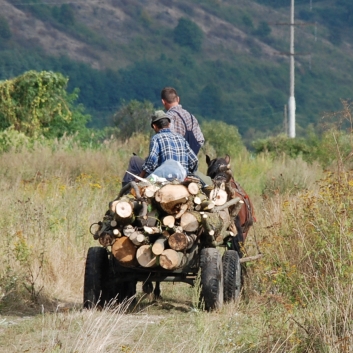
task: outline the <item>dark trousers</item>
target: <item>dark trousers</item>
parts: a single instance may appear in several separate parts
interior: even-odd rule
[[[145,160],[138,156],[132,156],[129,161],[129,164],[127,170],[128,172],[132,173],[137,176],[142,172],[142,167]],[[132,175],[126,172],[123,178],[122,183],[123,186],[127,184],[129,182],[135,180],[135,177]]]

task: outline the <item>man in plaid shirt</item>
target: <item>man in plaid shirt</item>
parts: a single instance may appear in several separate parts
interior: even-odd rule
[[[153,173],[154,170],[168,160],[173,160],[180,163],[185,170],[186,174],[192,174],[197,171],[198,163],[198,159],[196,155],[190,147],[186,140],[182,136],[171,131],[170,126],[170,118],[162,110],[156,111],[151,120],[151,126],[157,134],[152,137],[150,144],[149,155],[145,160],[138,156],[132,156],[129,161],[128,172],[143,178]],[[125,174],[122,181],[122,186],[135,179],[133,175],[126,173]]]
[[[175,89],[171,87],[164,87],[161,92],[161,99],[166,111],[167,116],[171,119],[171,125],[170,127],[171,131],[175,132],[185,137],[192,149],[197,154],[199,150],[203,145],[205,140],[200,128],[199,124],[196,118],[186,110],[181,107],[180,103],[180,99]],[[195,143],[192,142],[193,137],[190,137],[190,131],[194,135]]]
[[[197,170],[198,164],[198,160],[196,155],[192,150],[186,140],[182,136],[171,131],[170,126],[170,118],[162,111],[156,111],[152,117],[151,126],[155,131],[157,133],[152,138],[150,143],[149,154],[142,167],[141,177],[145,177],[147,175],[152,174],[154,170],[168,160],[173,160],[179,162],[184,168],[187,174],[192,174]]]

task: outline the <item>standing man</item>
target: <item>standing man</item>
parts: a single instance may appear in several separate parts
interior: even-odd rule
[[[197,119],[180,105],[180,99],[175,89],[171,87],[164,87],[161,92],[161,97],[162,103],[165,107],[167,116],[170,118],[171,122],[170,130],[183,136],[188,142],[191,148],[195,152],[196,156],[204,143],[204,137],[202,133]]]

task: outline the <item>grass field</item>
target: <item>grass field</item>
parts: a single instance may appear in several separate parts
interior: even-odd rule
[[[85,258],[88,247],[98,245],[89,232],[89,226],[102,218],[110,201],[116,197],[131,151],[144,155],[148,147],[147,142],[137,137],[125,143],[110,142],[98,150],[85,150],[59,142],[55,145],[2,154],[0,159],[1,219],[0,255],[3,260],[0,266],[0,346],[7,352],[206,352],[349,352],[353,350],[352,328],[352,277],[353,273],[352,200],[353,174],[343,168],[324,172],[317,164],[310,165],[299,159],[293,160],[283,157],[273,160],[266,155],[252,156],[245,152],[231,162],[236,178],[251,196],[256,208],[257,222],[249,234],[245,247],[249,255],[256,255],[259,248],[265,256],[260,260],[248,264],[241,298],[236,302],[224,305],[222,311],[209,313],[196,308],[197,290],[185,284],[162,283],[162,299],[158,301],[143,295],[139,284],[136,305],[128,307],[128,303],[103,310],[82,310],[82,293]],[[205,172],[204,155],[200,155],[200,169]]]

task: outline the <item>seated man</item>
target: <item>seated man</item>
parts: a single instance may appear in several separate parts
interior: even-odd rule
[[[173,160],[180,163],[184,168],[187,174],[193,174],[197,169],[198,165],[198,161],[197,157],[190,147],[186,140],[180,135],[172,132],[170,129],[170,118],[162,111],[156,111],[155,113],[151,118],[151,127],[155,130],[156,134],[152,138],[150,142],[149,154],[146,160],[136,156],[131,158],[129,164],[128,171],[143,178],[151,174],[156,169],[168,160]],[[126,185],[129,181],[134,180],[134,177],[128,173],[125,173],[123,180],[123,185]]]

